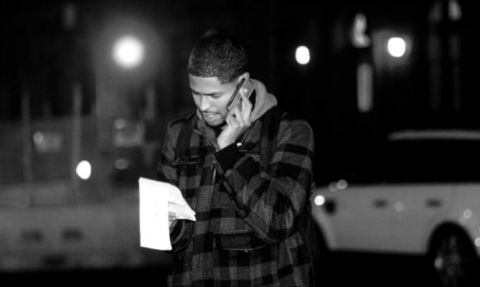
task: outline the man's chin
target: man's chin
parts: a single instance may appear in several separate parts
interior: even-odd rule
[[[205,122],[208,126],[215,127],[222,125],[224,123],[224,119],[218,115],[217,115],[213,117],[207,117],[203,115],[203,118]]]
[[[223,121],[217,120],[213,120],[211,121],[205,120],[206,124],[211,127],[217,127],[222,125],[223,123]]]

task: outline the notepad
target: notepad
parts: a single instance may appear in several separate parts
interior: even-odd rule
[[[169,211],[174,212],[177,219],[183,219],[196,221],[195,212],[191,208],[183,197],[181,191],[175,186],[166,182],[139,177],[139,204],[140,246],[158,250],[172,250],[170,239],[170,235],[168,217]]]

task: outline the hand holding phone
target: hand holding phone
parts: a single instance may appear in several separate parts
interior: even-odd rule
[[[241,101],[240,89],[241,90],[245,90],[246,94],[246,98],[250,98],[250,97],[255,89],[254,85],[250,80],[243,78],[239,84],[237,86],[228,103],[227,104],[227,111],[230,112],[234,107],[239,105]]]
[[[226,124],[217,139],[217,143],[220,149],[221,149],[237,141],[238,137],[250,126],[250,117],[253,105],[249,99],[255,89],[255,86],[253,82],[244,78],[237,86],[228,103],[227,104],[227,109],[228,113],[226,119]]]

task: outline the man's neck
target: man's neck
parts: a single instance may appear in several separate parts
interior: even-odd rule
[[[220,125],[216,126],[210,126],[214,132],[216,137],[218,137],[220,133],[221,133],[223,129],[226,124],[225,122]]]

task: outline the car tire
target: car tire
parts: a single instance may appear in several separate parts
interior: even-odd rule
[[[462,232],[449,230],[451,231],[445,231],[438,233],[433,240],[428,255],[428,263],[433,273],[434,279],[438,286],[447,287],[474,286],[474,272],[478,263],[478,261],[474,247],[469,238]]]

